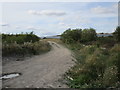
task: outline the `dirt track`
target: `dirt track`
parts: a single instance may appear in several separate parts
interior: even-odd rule
[[[53,49],[49,52],[45,54],[36,56],[33,57],[28,60],[20,61],[16,61],[8,63],[3,66],[3,72],[6,73],[17,72],[22,73],[22,75],[18,77],[6,80],[3,80],[3,87],[20,88],[39,88],[37,87],[44,88],[63,88],[68,87],[62,82],[64,81],[62,77],[62,76],[70,67],[74,65],[74,62],[72,60],[71,52],[66,48],[65,47],[54,42],[48,42],[51,44],[52,48]]]

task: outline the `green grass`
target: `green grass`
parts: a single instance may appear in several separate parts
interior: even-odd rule
[[[77,44],[72,44],[66,45],[74,52],[74,56],[76,59],[76,65],[69,70],[66,74],[66,79],[68,80],[68,84],[70,87],[71,88],[101,88],[116,87],[120,87],[120,44],[115,44],[113,47],[109,48],[98,47],[98,46],[94,44],[95,45],[84,45],[80,43],[75,43]]]

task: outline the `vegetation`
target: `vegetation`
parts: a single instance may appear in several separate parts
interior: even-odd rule
[[[39,41],[40,38],[34,34],[33,33],[32,31],[31,33],[22,34],[24,33],[14,35],[14,34],[9,35],[11,34],[2,34],[2,42],[5,43],[14,43],[23,44],[25,42],[33,42],[33,43],[37,41]]]
[[[62,41],[66,43],[73,43],[81,40],[82,29],[81,31],[81,29],[77,29],[73,30],[69,29],[65,31],[61,36]]]
[[[52,38],[54,39],[49,38],[51,39],[47,38],[42,40],[45,41],[52,41],[60,44],[64,44],[63,43],[60,39],[56,39]]]
[[[65,35],[63,34],[70,35],[71,35],[70,32],[72,33],[75,31],[69,30],[69,34],[68,34],[68,30],[67,33],[62,34],[62,41],[65,42],[68,47],[69,48],[74,52],[74,56],[76,60],[76,65],[69,70],[66,74],[66,78],[68,81],[68,85],[72,88],[105,88],[116,87],[120,87],[120,44],[115,41],[118,41],[117,37],[120,37],[118,36],[117,35],[118,31],[115,31],[115,36],[101,37],[96,37],[96,34],[94,30],[89,29],[85,29],[81,31],[82,33],[80,37],[81,37],[79,41],[75,41],[74,39],[74,43],[68,43],[64,41],[68,39],[71,37],[63,37]],[[118,29],[119,28],[115,29],[118,30]],[[76,36],[74,37],[79,37],[77,36]]]
[[[86,42],[95,41],[97,36],[95,35],[97,35],[95,29],[91,28],[89,29],[85,29],[82,31],[82,35],[81,42]]]
[[[89,42],[87,41],[91,42],[89,41],[95,41],[96,39],[96,33],[95,29],[91,28],[89,29],[83,29],[85,30],[79,29],[71,29],[73,30],[70,29],[66,30],[61,36],[61,40],[66,43],[70,43],[79,42]]]
[[[114,34],[115,37],[118,42],[120,42],[120,26],[118,26],[113,34]]]
[[[27,34],[29,33],[25,34],[17,34],[15,35],[11,34],[13,35],[7,34],[2,34],[2,54],[3,58],[5,56],[21,56],[32,55],[36,55],[49,51],[51,47],[52,46],[48,45],[50,44],[44,41],[40,41],[40,38],[31,32],[32,33]]]

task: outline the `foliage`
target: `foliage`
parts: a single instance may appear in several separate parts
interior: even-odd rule
[[[2,46],[2,55],[5,56],[13,56],[20,55],[24,56],[29,54],[32,55],[36,55],[49,51],[51,47],[49,44],[49,43],[41,41],[33,43],[29,42],[25,42],[24,44],[19,44],[15,43],[5,44],[5,42]]]
[[[73,67],[66,73],[67,79],[69,81],[68,84],[71,88],[97,88],[101,87],[103,88],[116,87],[120,87],[120,44],[118,43],[120,41],[120,27],[117,27],[115,33],[114,31],[113,36],[101,37],[97,37],[96,32],[95,30],[91,28],[89,29],[84,29],[82,30],[76,29],[81,32],[79,34],[75,34],[74,30],[72,30],[70,29],[64,32],[61,37],[63,42],[67,43],[66,45],[74,52],[74,56],[76,60],[76,65]],[[74,38],[78,38],[79,39],[74,39]],[[119,41],[117,42],[115,41]]]
[[[71,45],[73,46],[69,45],[69,48],[74,51],[74,54],[77,61],[76,60],[76,65],[70,69],[67,73],[67,74],[69,77],[69,78],[67,77],[68,81],[69,81],[68,85],[72,88],[95,88],[106,87],[104,88],[113,87],[120,87],[119,83],[120,81],[120,49],[120,44],[117,44],[112,47],[113,48],[107,49],[102,47],[98,47],[95,45],[82,45],[81,43],[81,48],[79,50],[75,50],[79,47],[76,47],[76,49],[72,49],[71,47],[74,46],[74,48],[78,45]]]
[[[32,31],[31,33],[22,34],[24,33],[20,34],[15,34],[17,35],[11,34],[12,35],[8,34],[2,34],[2,42],[5,43],[14,43],[15,42],[19,44],[23,44],[25,42],[33,42],[33,43],[40,40],[40,38],[34,34],[33,33]]]
[[[113,47],[116,42],[115,38],[111,37],[97,37],[97,39],[95,43],[96,44],[103,47],[110,48],[108,47]]]
[[[69,29],[65,31],[61,36],[62,41],[66,43],[71,43],[76,42],[81,40],[81,31],[82,33],[81,29],[72,29],[74,30]]]
[[[31,32],[32,33],[28,33],[24,34],[23,33],[14,35],[13,34],[9,35],[11,34],[2,34],[2,54],[3,58],[5,56],[19,56],[23,55],[21,56],[31,55],[35,55],[43,53],[49,51],[51,47],[52,46],[48,45],[50,44],[44,41],[40,41],[40,38]]]
[[[79,29],[71,29],[73,30],[70,29],[66,30],[61,36],[62,41],[66,43],[70,43],[81,42],[93,41],[96,40],[96,31],[92,28],[88,29],[83,29],[85,30]]]
[[[120,42],[120,26],[118,26],[113,34],[114,34],[115,37],[118,42]]]
[[[84,29],[82,32],[82,36],[81,40],[82,42],[95,41],[97,36],[96,37],[96,33],[95,29],[91,28],[89,29]]]

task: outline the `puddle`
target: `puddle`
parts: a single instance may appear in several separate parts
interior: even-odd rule
[[[8,73],[10,74],[5,74],[1,76],[0,75],[0,80],[4,79],[3,80],[14,78],[17,77],[21,75],[20,73]]]

